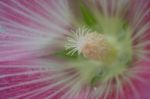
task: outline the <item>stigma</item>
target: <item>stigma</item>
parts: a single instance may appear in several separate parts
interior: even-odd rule
[[[86,58],[92,60],[104,62],[110,63],[114,60],[116,56],[116,51],[117,53],[115,46],[113,46],[113,44],[109,41],[105,35],[97,32],[92,32],[91,30],[85,29],[80,29],[75,32],[69,37],[68,38],[66,45],[66,49],[67,49],[71,50],[67,53],[72,55],[77,52],[80,56],[81,54]]]

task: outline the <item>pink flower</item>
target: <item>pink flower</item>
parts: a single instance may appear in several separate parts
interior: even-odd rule
[[[150,38],[150,0],[76,0],[22,0],[1,0],[0,3],[0,99],[149,99],[150,83]]]

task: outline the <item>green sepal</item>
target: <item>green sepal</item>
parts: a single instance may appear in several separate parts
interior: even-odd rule
[[[90,27],[96,25],[97,22],[95,16],[93,14],[90,10],[91,9],[88,9],[84,4],[83,5],[81,1],[79,8],[80,6],[80,10],[82,17],[83,23],[86,25]]]
[[[72,55],[70,55],[66,54],[70,51],[66,50],[62,50],[60,51],[55,53],[55,56],[61,58],[69,60],[74,60],[78,59],[79,56],[77,52],[76,52]]]

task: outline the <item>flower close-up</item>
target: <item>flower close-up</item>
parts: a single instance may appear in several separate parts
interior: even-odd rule
[[[150,0],[0,0],[0,99],[150,99],[150,20]]]

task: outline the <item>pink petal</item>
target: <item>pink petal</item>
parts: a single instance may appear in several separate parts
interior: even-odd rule
[[[10,60],[14,60],[29,56],[39,56],[42,54],[47,54],[55,50],[55,46],[57,45],[59,46],[55,40],[59,39],[67,33],[68,33],[68,29],[70,26],[70,16],[68,6],[66,0],[60,1],[62,0],[44,0],[46,1],[40,0],[37,1],[33,0],[12,0],[8,1],[4,0],[0,0],[0,23],[1,29],[2,27],[4,31],[0,32],[0,45],[1,43],[0,50],[0,61]],[[41,50],[45,50],[46,51],[41,51]]]

